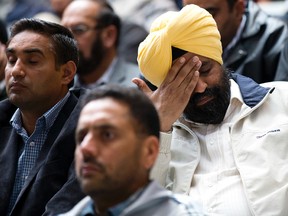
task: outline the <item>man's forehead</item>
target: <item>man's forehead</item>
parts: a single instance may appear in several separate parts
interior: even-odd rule
[[[37,33],[29,31],[24,31],[17,34],[12,38],[11,39],[7,47],[7,50],[14,50],[18,49],[23,50],[29,49],[36,50],[47,50],[45,49],[51,50],[51,44],[50,40],[47,36]]]

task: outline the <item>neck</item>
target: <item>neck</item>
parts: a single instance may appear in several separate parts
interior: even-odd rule
[[[27,104],[24,106],[19,107],[21,114],[22,122],[23,126],[29,135],[30,135],[34,132],[36,124],[36,121],[45,113],[61,100],[66,95],[68,90],[65,92],[63,92],[57,97],[49,98],[43,99],[42,101],[34,102],[30,104]]]
[[[95,205],[95,211],[97,212],[101,215],[105,215],[106,212],[107,214],[108,209],[121,203],[128,199],[130,197],[139,190],[149,184],[149,182],[148,182],[145,184],[136,186],[135,184],[134,187],[126,189],[125,188],[121,188],[117,190],[113,190],[113,194],[111,197],[112,192],[110,191],[111,192],[104,191],[101,193],[94,194],[94,196],[91,196],[94,201]]]

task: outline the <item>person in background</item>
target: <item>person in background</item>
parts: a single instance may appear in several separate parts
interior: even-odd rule
[[[187,215],[196,216],[204,215],[196,204],[192,203],[188,196],[180,195],[175,195],[161,187],[154,181],[149,181],[149,173],[157,157],[159,149],[159,120],[157,112],[149,98],[136,88],[131,87],[129,88],[117,85],[112,86],[106,85],[92,90],[87,94],[81,102],[83,107],[78,122],[76,133],[75,165],[76,173],[82,189],[88,196],[81,200],[71,211],[61,216],[88,215],[113,215],[126,216],[130,215],[145,216],[166,216]]]
[[[0,102],[0,164],[2,175],[0,179],[1,190],[0,195],[0,211],[2,215],[18,216],[39,215],[53,215],[67,211],[84,196],[75,177],[73,164],[75,144],[74,137],[76,124],[80,111],[78,104],[78,99],[84,91],[68,91],[72,85],[78,62],[78,51],[76,43],[70,31],[62,26],[56,24],[34,19],[21,19],[14,24],[11,29],[11,36],[6,47],[7,62],[5,73],[6,91],[9,98]]]
[[[5,68],[7,61],[5,49],[6,49],[6,43],[8,39],[8,36],[6,26],[4,21],[0,19],[0,101],[6,98],[7,97],[5,83],[5,78],[4,80],[5,74]]]
[[[73,0],[49,0],[49,6],[51,9],[51,13],[49,10],[48,12],[46,11],[38,13],[33,16],[34,18],[41,19],[47,21],[54,22],[59,24],[61,21],[62,16],[65,9]]]
[[[249,77],[259,83],[267,82],[275,80],[275,74],[278,67],[280,54],[288,38],[288,29],[286,24],[280,20],[264,13],[256,3],[252,1],[242,0],[216,0],[212,1],[208,0],[183,0],[183,5],[195,4],[207,10],[212,15],[216,22],[221,35],[221,39],[223,50],[223,56],[224,65],[232,71]]]
[[[115,10],[116,12],[121,18],[123,21],[131,20],[141,26],[142,26],[149,32],[151,25],[152,21],[157,17],[162,14],[168,11],[178,11],[179,9],[179,4],[174,0],[139,0],[135,1],[127,0],[107,0],[112,6]]]
[[[4,13],[6,13],[5,20],[7,26],[9,27],[12,25],[17,21],[23,18],[32,18],[38,14],[42,13],[49,14],[52,16],[53,12],[49,5],[49,2],[46,0],[36,0],[38,1],[30,0],[14,0],[7,2],[9,6],[8,9],[11,9],[7,12]]]
[[[135,78],[133,82],[150,97],[157,108],[161,121],[160,153],[151,174],[152,178],[156,180],[173,192],[187,194],[198,201],[207,215],[284,215],[288,215],[288,208],[287,204],[288,196],[288,147],[287,143],[288,135],[288,87],[287,82],[272,82],[260,85],[251,79],[237,73],[230,73],[223,65],[220,35],[215,20],[206,10],[193,4],[184,6],[181,11],[165,13],[153,22],[150,34],[140,45],[138,58],[140,68],[147,80],[158,87],[153,93],[143,80]]]
[[[74,87],[82,87],[90,89],[94,88],[100,85],[111,83],[118,83],[127,86],[132,86],[131,78],[139,76],[140,71],[137,65],[125,61],[118,53],[117,47],[118,47],[120,40],[121,22],[118,16],[113,11],[110,5],[104,0],[74,0],[66,8],[62,17],[61,24],[70,29],[78,43],[80,55],[80,60]]]

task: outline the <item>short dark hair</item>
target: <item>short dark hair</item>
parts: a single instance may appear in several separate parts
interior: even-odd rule
[[[172,61],[173,61],[180,57],[186,53],[188,52],[182,49],[178,48],[177,48],[173,46],[172,47]]]
[[[10,38],[7,44],[8,45],[13,37],[18,34],[24,31],[30,31],[46,36],[50,39],[54,49],[55,63],[56,67],[59,67],[69,61],[73,61],[78,67],[79,57],[77,43],[72,33],[68,29],[61,25],[54,23],[45,21],[38,19],[26,18],[21,19],[11,26],[10,31],[11,33]],[[73,86],[73,81],[67,86],[69,87]]]
[[[97,28],[104,28],[110,25],[114,25],[116,27],[117,31],[117,37],[115,42],[115,46],[118,47],[120,38],[121,24],[121,20],[119,16],[115,13],[113,7],[106,1],[108,0],[90,0],[92,1],[100,5],[101,5],[102,9],[99,15],[96,16],[96,21],[97,19],[98,24]]]
[[[153,104],[150,100],[142,91],[137,88],[131,87],[126,87],[114,84],[108,84],[91,90],[86,93],[81,99],[80,103],[82,108],[91,101],[100,99],[105,98],[111,98],[121,103],[124,103],[128,107],[130,111],[131,117],[135,122],[134,128],[137,133],[146,136],[153,135],[159,138],[160,124],[158,114]]]
[[[74,40],[73,34],[69,30],[63,26],[55,23],[44,21],[39,19],[27,18],[18,20],[14,25],[12,25],[10,30],[11,32],[9,43],[14,36],[24,31],[30,31],[46,36],[51,40],[55,53],[56,65],[59,66],[66,63],[71,60],[77,65],[79,60],[78,51],[76,40]]]

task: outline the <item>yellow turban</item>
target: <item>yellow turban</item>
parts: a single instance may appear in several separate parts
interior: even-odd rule
[[[220,35],[213,17],[205,10],[195,5],[191,4],[184,7],[180,11],[176,12],[169,11],[160,16],[152,23],[149,35],[146,38],[139,46],[138,51],[138,62],[140,69],[147,80],[149,80],[154,85],[159,86],[165,78],[172,64],[172,46],[180,49],[213,59],[222,65],[222,48],[220,39]]]

